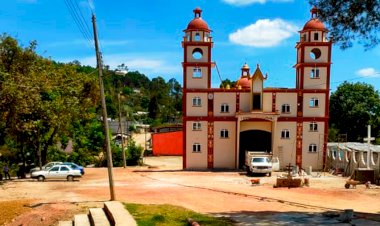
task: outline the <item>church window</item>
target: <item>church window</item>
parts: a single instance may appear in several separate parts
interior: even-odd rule
[[[315,144],[310,144],[309,147],[309,152],[317,152],[317,145]]]
[[[209,42],[209,34],[205,34],[204,36],[204,40],[205,42]]]
[[[201,152],[201,145],[198,143],[194,143],[193,146],[193,152]]]
[[[201,39],[200,33],[198,32],[196,32],[195,37],[195,41],[200,41]]]
[[[313,48],[310,53],[310,58],[314,60],[319,59],[321,55],[321,50],[317,48]]]
[[[261,94],[254,94],[253,97],[253,110],[261,110]]]
[[[228,113],[229,111],[229,105],[225,103],[224,102],[221,106],[221,112],[224,113]]]
[[[319,78],[320,77],[319,74],[319,69],[317,68],[313,68],[315,69],[311,69],[310,78]]]
[[[288,104],[283,104],[281,108],[281,113],[290,113],[290,105]]]
[[[199,97],[194,97],[192,102],[193,104],[193,106],[197,106],[197,107],[201,106],[201,98]]]
[[[195,48],[192,53],[192,55],[194,59],[198,59],[198,60],[202,58],[203,54],[203,51],[199,48]]]
[[[318,131],[318,124],[315,122],[311,122],[309,126],[309,131],[315,132]]]
[[[193,122],[193,130],[196,131],[200,131],[201,129],[201,123],[199,122]]]
[[[228,130],[226,129],[222,129],[220,132],[220,137],[223,138],[228,138],[229,137]]]
[[[318,98],[312,97],[314,98],[311,98],[309,103],[309,107],[318,107],[319,106],[319,102]]]
[[[316,33],[314,33],[314,41],[318,41],[319,37],[319,35],[316,31]]]
[[[193,77],[196,78],[201,78],[202,76],[202,71],[200,67],[195,67],[193,70]]]
[[[285,129],[281,131],[281,139],[289,139],[290,137],[290,131],[287,129]]]

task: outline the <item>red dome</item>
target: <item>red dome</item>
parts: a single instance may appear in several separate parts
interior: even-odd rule
[[[251,82],[248,77],[242,77],[237,81],[236,86],[237,87],[241,86],[239,87],[243,88],[250,88],[251,86]]]
[[[203,20],[200,18],[196,18],[194,19],[188,24],[187,29],[188,30],[204,30],[209,31],[210,29],[208,27],[207,23]]]
[[[304,25],[303,30],[326,30],[325,26],[324,25],[319,19],[315,18],[314,18],[310,20]]]
[[[193,10],[194,14],[194,19],[191,21],[190,22],[187,27],[187,30],[201,30],[210,31],[210,30],[206,22],[201,18],[202,11],[199,7]]]

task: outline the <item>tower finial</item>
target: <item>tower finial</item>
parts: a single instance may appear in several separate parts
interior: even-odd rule
[[[202,10],[198,7],[193,10],[194,14],[195,19],[196,18],[200,18],[202,13]]]
[[[313,19],[318,17],[318,12],[319,12],[318,8],[314,6],[310,11],[311,13],[311,18]]]

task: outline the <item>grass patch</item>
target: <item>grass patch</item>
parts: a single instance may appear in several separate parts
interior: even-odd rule
[[[169,205],[154,205],[132,204],[124,204],[127,210],[130,212],[137,222],[138,226],[187,226],[188,224],[187,219],[190,218],[196,221],[203,226],[229,226],[233,225],[233,221],[227,218],[218,218],[207,215],[197,213],[193,211],[181,207]]]

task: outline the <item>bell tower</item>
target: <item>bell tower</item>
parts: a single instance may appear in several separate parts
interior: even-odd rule
[[[193,10],[194,14],[194,19],[189,23],[187,27],[184,31],[185,35],[183,39],[182,46],[184,48],[183,73],[184,89],[204,89],[211,88],[211,69],[212,65],[211,58],[211,50],[213,46],[211,35],[210,36],[211,31],[208,26],[206,22],[202,18],[202,11],[199,7]]]
[[[314,145],[319,144],[318,151],[323,153],[323,166],[325,163],[328,128],[329,106],[330,73],[331,61],[331,56],[332,42],[327,39],[327,30],[322,22],[318,18],[318,9],[314,6],[311,10],[311,17],[300,32],[300,39],[296,46],[297,52],[297,62],[295,66],[296,72],[297,106],[296,163],[301,168],[304,157],[304,153],[308,153],[308,147],[310,152],[310,145]],[[318,140],[313,140],[311,144],[306,143],[306,138],[311,130],[311,124],[316,125],[317,123],[319,130],[316,132],[326,134]]]

